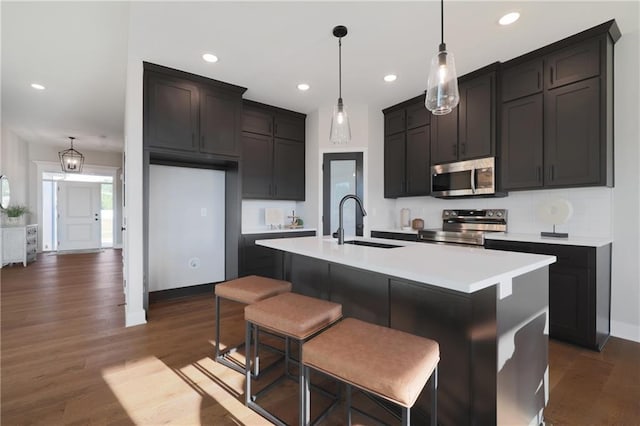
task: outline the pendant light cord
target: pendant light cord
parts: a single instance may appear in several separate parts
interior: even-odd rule
[[[341,100],[341,36],[339,39],[339,97]]]
[[[443,4],[444,0],[441,0],[441,44],[444,44],[444,21]]]

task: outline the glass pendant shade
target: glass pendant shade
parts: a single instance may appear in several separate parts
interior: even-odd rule
[[[450,113],[459,103],[459,95],[457,77],[454,58],[453,54],[441,46],[439,52],[432,58],[428,82],[428,88],[425,100],[425,107],[435,115],[442,115]]]
[[[330,133],[330,141],[334,144],[347,144],[351,138],[351,134],[349,120],[346,108],[343,104],[341,98],[340,98],[337,105],[334,107],[331,124]]]

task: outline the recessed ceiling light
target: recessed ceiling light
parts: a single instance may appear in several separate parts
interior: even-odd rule
[[[504,25],[509,25],[515,22],[519,19],[520,15],[518,12],[512,12],[506,14],[500,18],[499,23],[501,25],[506,26]]]
[[[384,77],[384,81],[387,82],[392,82],[396,80],[397,78],[398,77],[394,74],[390,74],[385,76]]]
[[[218,57],[215,55],[210,53],[206,53],[202,55],[202,58],[206,61],[212,63],[214,63],[218,61]]]
[[[310,88],[309,84],[303,83],[301,83],[297,85],[297,88],[301,91],[306,91]]]
[[[45,88],[46,87],[42,85],[37,83],[33,83],[32,82],[31,87],[38,90],[44,90]]]

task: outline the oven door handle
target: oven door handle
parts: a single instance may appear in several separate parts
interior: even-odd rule
[[[472,193],[475,194],[476,192],[476,185],[475,168],[472,168],[470,172],[470,181]]]

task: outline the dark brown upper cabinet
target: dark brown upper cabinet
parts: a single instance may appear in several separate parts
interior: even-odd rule
[[[417,97],[383,110],[385,118],[384,165],[384,198],[393,198],[411,196],[422,196],[430,194],[430,122],[431,116],[424,104],[424,94]]]
[[[198,133],[198,127],[199,95],[197,86],[183,80],[160,74],[147,74],[146,85],[146,98],[148,102],[145,139],[145,146],[178,150],[192,152],[197,150],[196,134]]]
[[[305,197],[305,116],[306,115],[251,101],[245,99],[243,103],[242,138],[242,156],[243,160],[242,171],[242,196],[246,199],[271,199],[304,201]]]
[[[496,76],[499,64],[495,63],[459,78],[460,103],[451,113],[445,115],[432,117],[431,142],[431,164],[439,164],[462,160],[494,156],[496,151]]]
[[[501,163],[503,188],[508,190],[592,186],[613,186],[613,45],[621,36],[615,21],[610,21],[515,59],[503,64],[502,85]]]
[[[199,161],[221,157],[238,157],[240,153],[239,147],[241,124],[242,95],[246,89],[241,87],[161,66],[144,62],[144,148],[157,153],[167,155],[178,154],[183,161],[190,157]]]

